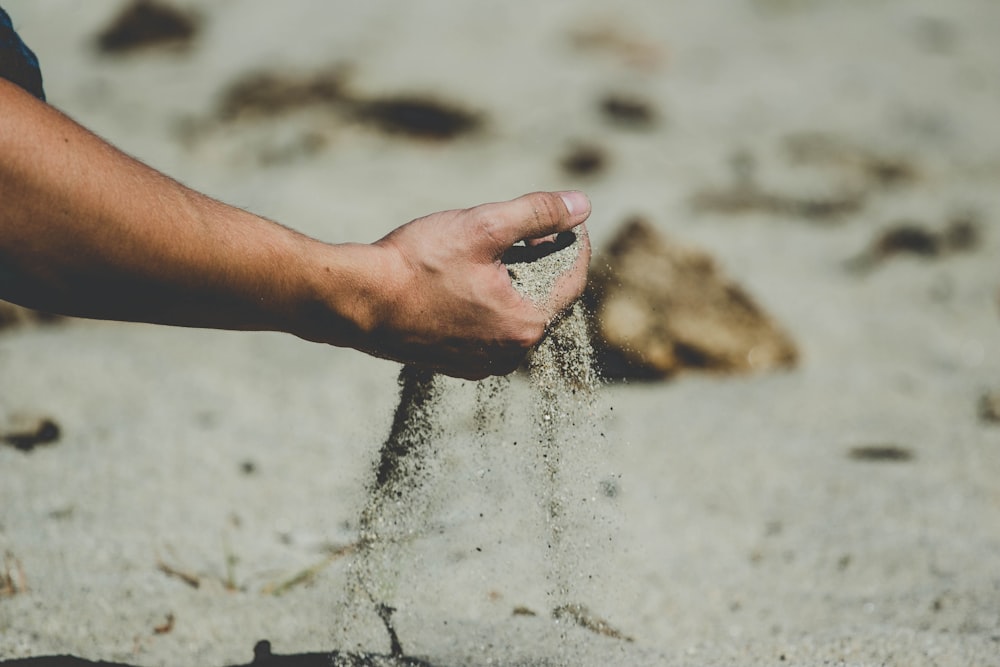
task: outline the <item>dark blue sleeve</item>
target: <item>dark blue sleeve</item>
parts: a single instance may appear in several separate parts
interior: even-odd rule
[[[0,78],[4,78],[16,84],[40,99],[45,100],[41,73],[38,61],[35,55],[21,40],[14,30],[10,16],[0,7]]]

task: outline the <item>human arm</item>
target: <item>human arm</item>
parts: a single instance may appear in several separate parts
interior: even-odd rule
[[[550,303],[540,307],[514,292],[501,260],[502,252],[518,239],[541,237],[578,227],[589,214],[589,205],[578,192],[565,197],[576,205],[572,213],[558,193],[536,193],[508,202],[436,214],[413,221],[373,244],[326,244],[191,190],[117,150],[64,115],[0,79],[0,298],[43,310],[85,317],[228,329],[285,331],[313,341],[343,346],[468,378],[509,372],[543,334],[546,323],[583,291],[589,248],[582,225],[580,261],[561,280]]]

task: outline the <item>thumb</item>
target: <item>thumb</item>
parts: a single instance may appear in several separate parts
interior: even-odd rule
[[[585,221],[590,214],[591,208],[589,200],[585,194],[579,191],[539,192],[527,194],[506,202],[483,204],[469,211],[483,228],[487,236],[495,243],[494,254],[498,257],[511,246],[519,241],[539,238],[571,230]]]

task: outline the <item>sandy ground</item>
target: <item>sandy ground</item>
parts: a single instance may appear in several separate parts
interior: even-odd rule
[[[1000,389],[1000,91],[1000,6],[991,0],[618,2],[201,2],[202,28],[189,49],[107,58],[91,45],[122,3],[9,0],[3,4],[42,62],[50,101],[120,147],[196,188],[329,241],[370,241],[416,215],[545,189],[584,187],[593,199],[592,234],[598,249],[628,215],[643,214],[661,231],[706,249],[793,334],[802,358],[792,371],[735,378],[687,374],[669,382],[614,384],[602,388],[593,422],[617,494],[601,501],[611,518],[573,536],[601,575],[587,586],[583,603],[635,642],[600,636],[549,618],[540,532],[531,527],[532,489],[521,447],[532,426],[522,410],[511,410],[489,449],[473,442],[467,385],[454,385],[449,453],[433,507],[440,529],[415,540],[398,622],[406,648],[441,665],[778,665],[1000,665],[1000,427],[976,415],[981,394]],[[268,637],[279,654],[387,645],[376,624],[345,622],[342,601],[350,555],[327,560],[330,548],[351,543],[373,458],[389,426],[396,395],[396,365],[274,334],[246,334],[73,321],[0,331],[0,425],[20,415],[51,417],[63,430],[58,443],[26,452],[0,445],[0,574],[15,584],[0,599],[0,659],[60,653],[144,665],[219,665],[249,662],[255,641]],[[345,65],[357,95],[413,93],[440,98],[483,114],[484,131],[452,142],[414,141],[309,108],[272,119],[225,124],[209,121],[226,86],[255,69],[308,73]],[[752,156],[758,183],[782,196],[821,200],[852,184],[861,155],[904,159],[906,178],[871,189],[857,207],[835,220],[760,211],[693,210],[694,194],[731,183],[733,155]],[[900,219],[942,230],[950,217],[969,213],[979,222],[980,240],[973,249],[932,258],[894,257],[863,276],[844,265]],[[850,148],[836,164],[794,165],[783,148],[789,137],[818,131]],[[651,122],[622,127],[601,116],[600,100],[611,92],[655,110]],[[607,169],[588,176],[568,175],[559,162],[581,142],[605,151]],[[302,570],[325,563],[310,580],[273,593]],[[898,453],[888,460],[851,456],[867,446]],[[164,568],[195,578],[197,589]]]

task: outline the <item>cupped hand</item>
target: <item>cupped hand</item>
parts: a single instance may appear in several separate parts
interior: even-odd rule
[[[583,223],[590,214],[590,205],[584,193],[574,192],[535,192],[510,201],[480,205],[470,209],[446,211],[420,218],[400,227],[373,245],[385,253],[383,291],[386,299],[377,310],[370,333],[356,346],[371,354],[433,369],[440,373],[470,379],[507,374],[515,370],[544,335],[549,322],[582,295],[590,258],[589,240]],[[519,241],[531,242],[571,230],[580,249],[575,263],[557,279],[548,297],[538,304],[515,291],[503,260],[504,253]]]

